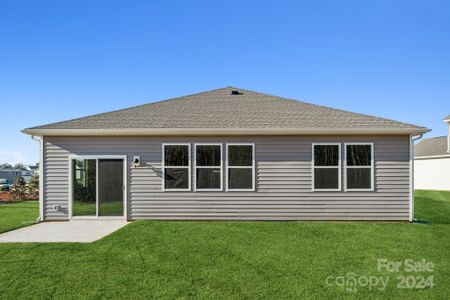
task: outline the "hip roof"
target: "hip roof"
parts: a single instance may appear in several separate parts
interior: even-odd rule
[[[417,134],[429,131],[427,128],[384,118],[337,109],[233,87],[228,87],[166,100],[110,112],[69,120],[25,129],[23,132],[34,135],[81,135],[162,134],[205,134],[209,133],[214,134],[313,134],[362,134],[366,133],[381,134]]]

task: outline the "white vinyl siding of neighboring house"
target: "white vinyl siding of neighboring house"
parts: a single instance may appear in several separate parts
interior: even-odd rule
[[[415,159],[414,164],[414,185],[415,189],[432,190],[437,190],[450,191],[450,157],[443,157],[441,158]]]
[[[415,189],[430,190],[435,190],[450,191],[450,115],[444,121],[448,126],[448,136],[436,137],[422,140],[414,146],[416,149],[414,161],[414,185]]]

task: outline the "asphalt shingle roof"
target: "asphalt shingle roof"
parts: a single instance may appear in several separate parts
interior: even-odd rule
[[[35,127],[25,130],[42,129],[144,129],[171,128],[208,128],[213,129],[217,128],[290,129],[320,129],[324,130],[337,128],[365,130],[410,130],[414,132],[421,131],[426,132],[426,128],[383,118],[326,107],[238,88],[232,87],[224,88],[196,94],[143,105],[106,113],[71,120]],[[239,91],[239,95],[231,95],[234,90]]]
[[[441,136],[437,137],[424,139],[414,146],[414,156],[416,157],[431,156],[446,155],[450,155],[449,151],[447,153],[448,143],[447,136]]]

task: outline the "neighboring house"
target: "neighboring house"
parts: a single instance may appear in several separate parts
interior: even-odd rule
[[[41,219],[46,220],[66,220],[77,217],[119,217],[128,219],[229,220],[413,220],[412,168],[413,148],[412,137],[427,132],[426,128],[377,117],[330,108],[232,87],[220,89],[77,119],[25,129],[23,132],[41,138]]]
[[[24,182],[29,183],[31,180],[33,173],[31,169],[29,170],[21,170],[21,177],[26,181]]]
[[[35,164],[37,165],[30,165],[29,167],[32,173],[31,175],[34,176],[39,176],[39,163]]]
[[[443,190],[450,191],[450,115],[443,119],[449,129],[447,136],[443,136],[425,139],[415,145],[415,161],[414,165],[415,171],[415,189],[438,190]]]
[[[18,169],[9,169],[4,168],[6,169],[0,169],[0,179],[7,179],[9,184],[14,184],[16,180],[17,177],[20,176],[22,171]]]

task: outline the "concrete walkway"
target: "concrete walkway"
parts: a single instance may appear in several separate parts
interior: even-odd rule
[[[73,220],[65,222],[45,222],[18,229],[0,234],[0,243],[17,243],[40,242],[44,243],[51,242],[72,242],[89,243],[100,239],[112,233],[128,224],[128,222],[124,220]]]

